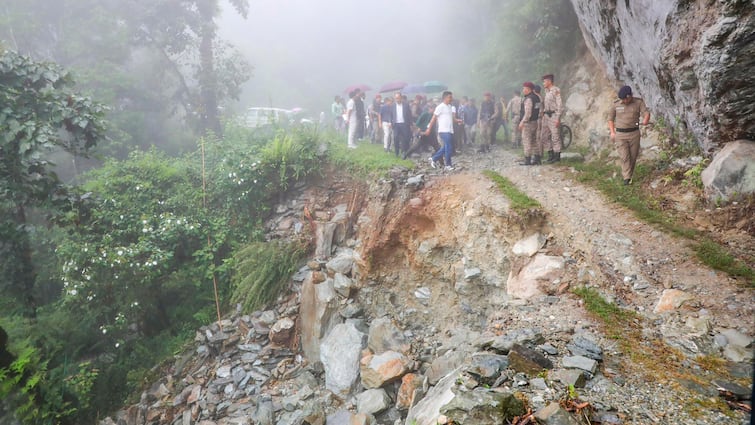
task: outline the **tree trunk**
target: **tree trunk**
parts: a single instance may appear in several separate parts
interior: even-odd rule
[[[201,18],[200,43],[200,67],[198,79],[200,87],[200,94],[201,100],[200,111],[200,123],[202,132],[205,133],[211,131],[219,138],[222,134],[222,129],[220,123],[218,111],[217,88],[217,80],[214,68],[214,50],[213,45],[216,34],[216,30],[214,19],[217,9],[217,0],[199,0],[197,3],[199,13]]]
[[[17,238],[12,242],[17,252],[19,262],[16,266],[16,272],[14,280],[14,288],[18,300],[22,302],[24,309],[23,314],[28,317],[36,318],[36,303],[34,295],[34,291],[36,276],[33,261],[32,250],[28,232],[25,228],[26,222],[26,215],[24,205],[16,205],[15,221],[18,229]]]

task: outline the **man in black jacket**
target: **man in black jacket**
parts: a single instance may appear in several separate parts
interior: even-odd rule
[[[397,92],[394,96],[394,110],[392,126],[394,137],[395,155],[399,156],[401,152],[407,152],[411,141],[413,119],[410,105],[406,102],[405,102],[401,93]]]

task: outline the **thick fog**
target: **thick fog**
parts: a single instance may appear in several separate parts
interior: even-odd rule
[[[383,83],[397,80],[413,83],[439,79],[458,92],[469,92],[482,90],[471,81],[471,70],[495,18],[491,12],[491,0],[390,0],[372,1],[346,0],[255,0],[250,3],[250,11],[246,21],[224,2],[222,16],[218,23],[220,37],[234,44],[254,67],[253,77],[245,84],[240,106],[304,107],[314,114],[328,109],[334,95],[342,95],[347,85],[366,84],[374,88],[367,96],[372,97]]]

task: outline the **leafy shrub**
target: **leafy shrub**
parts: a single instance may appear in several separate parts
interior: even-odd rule
[[[288,242],[275,241],[271,242],[253,242],[238,250],[234,257],[233,293],[231,299],[235,303],[241,304],[245,311],[252,311],[265,305],[276,299],[283,289],[306,252],[305,246],[300,242]]]

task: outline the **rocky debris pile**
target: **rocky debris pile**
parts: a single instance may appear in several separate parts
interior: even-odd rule
[[[316,215],[319,230],[338,218],[342,230],[317,232],[317,254],[291,278],[292,291],[272,309],[243,315],[238,312],[220,322],[198,330],[193,348],[177,358],[165,377],[143,393],[139,403],[100,423],[126,425],[167,424],[174,425],[279,424],[283,425],[398,424],[415,425],[443,423],[466,424],[505,423],[526,418],[550,425],[587,423],[617,424],[662,422],[704,424],[711,416],[696,421],[672,416],[679,410],[678,399],[657,396],[658,388],[622,368],[620,348],[579,312],[579,304],[573,297],[559,292],[563,279],[588,282],[592,274],[569,253],[545,248],[550,238],[537,231],[527,231],[496,264],[513,263],[507,281],[493,277],[500,272],[482,261],[459,261],[445,268],[447,275],[380,275],[380,280],[364,274],[360,239],[350,240],[351,208],[338,205],[334,212]],[[731,375],[746,377],[753,372],[746,362],[753,338],[737,330],[705,327],[705,320],[690,320],[688,324],[673,324],[669,329],[677,330],[686,326],[702,330],[701,337],[741,364]],[[419,234],[413,246],[417,264],[441,263],[439,253],[467,247],[465,239],[453,243]],[[712,398],[723,394],[741,404],[751,390],[730,380],[717,380],[707,385],[691,382],[681,383]],[[499,308],[481,314],[471,294],[484,293],[518,280],[526,282],[521,293],[506,291],[496,299]],[[399,194],[411,208],[421,210],[429,204],[416,185],[400,185],[408,192]],[[669,310],[653,313],[662,322],[678,315],[685,293],[668,295]],[[442,297],[457,299],[460,319],[455,327],[433,322],[450,317]],[[464,215],[482,221],[492,221],[476,203]],[[486,240],[487,252],[499,254],[503,246]],[[482,257],[485,251],[479,244],[470,253]],[[389,286],[387,279],[402,277],[399,285]],[[489,209],[498,218],[505,209]]]

